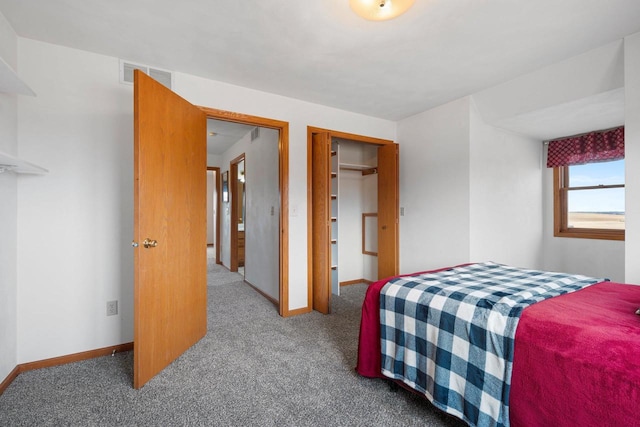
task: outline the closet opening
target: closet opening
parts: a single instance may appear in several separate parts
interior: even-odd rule
[[[358,283],[369,283],[398,273],[398,145],[392,141],[308,127],[309,199],[309,306],[325,314],[331,313],[331,295],[340,295],[340,287]]]

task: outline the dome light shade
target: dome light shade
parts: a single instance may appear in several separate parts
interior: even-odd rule
[[[415,0],[350,0],[350,6],[358,15],[368,20],[386,20],[394,18],[406,12],[413,4]]]

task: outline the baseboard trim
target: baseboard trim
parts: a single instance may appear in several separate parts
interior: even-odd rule
[[[363,279],[357,279],[348,281],[340,282],[339,285],[341,286],[345,286],[362,283],[369,284],[373,283],[374,282],[361,278]]]
[[[110,355],[121,352],[132,351],[134,346],[133,342],[122,344],[63,356],[26,363],[17,365],[0,385],[0,396],[20,373],[32,370],[62,365],[79,361]]]
[[[19,366],[21,372],[48,367],[58,366],[61,365],[89,359],[113,354],[119,352],[131,351],[133,348],[133,342],[112,346],[102,348],[73,354],[21,364]]]
[[[19,366],[16,366],[9,374],[0,385],[0,394],[1,396],[8,387],[15,379],[19,375],[20,371],[20,370]]]
[[[271,302],[277,307],[279,307],[279,302],[275,299],[264,292],[246,280],[244,280],[244,284],[245,283],[252,288],[257,292],[263,296],[265,298]]]

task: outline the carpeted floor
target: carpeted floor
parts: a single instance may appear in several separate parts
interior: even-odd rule
[[[0,398],[0,426],[114,426],[118,425],[163,426],[440,426],[460,427],[466,425],[436,410],[426,401],[404,390],[392,391],[385,381],[360,378],[354,371],[356,356],[360,309],[366,285],[345,286],[341,296],[333,298],[333,314],[325,316],[315,312],[286,319],[279,317],[274,306],[242,281],[242,277],[210,262],[208,297],[208,332],[206,336],[139,391],[132,388],[132,352],[23,373],[13,383]]]

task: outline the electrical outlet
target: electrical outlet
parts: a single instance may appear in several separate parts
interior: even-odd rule
[[[119,301],[115,300],[113,301],[109,301],[107,302],[107,306],[106,315],[109,316],[117,315],[118,313],[118,302]]]

